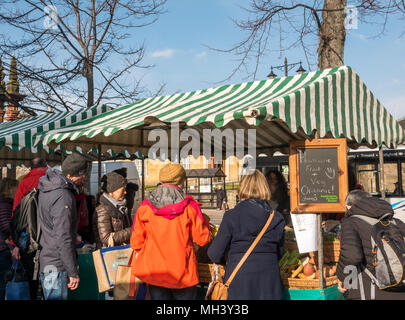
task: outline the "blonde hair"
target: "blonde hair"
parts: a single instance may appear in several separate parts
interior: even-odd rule
[[[267,181],[265,177],[261,172],[256,169],[252,174],[248,175],[244,175],[238,188],[238,195],[239,199],[253,199],[270,200],[271,194]]]
[[[4,178],[0,180],[0,196],[4,198],[8,198],[13,199],[15,195],[19,183],[17,180],[9,178]]]

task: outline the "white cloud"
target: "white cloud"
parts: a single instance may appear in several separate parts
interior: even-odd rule
[[[368,40],[366,36],[366,35],[359,33],[352,33],[352,35],[353,37],[358,39],[364,42],[368,42]]]
[[[151,56],[155,58],[161,58],[171,59],[174,54],[176,50],[172,49],[163,49],[165,50],[160,50],[152,52]]]
[[[205,51],[203,51],[199,53],[194,56],[199,60],[205,59],[207,56],[207,52]]]

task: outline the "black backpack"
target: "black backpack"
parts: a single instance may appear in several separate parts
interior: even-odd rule
[[[40,227],[38,204],[39,189],[34,188],[25,195],[15,209],[14,214],[11,220],[11,236],[15,244],[23,251],[28,254],[32,254],[35,253],[34,262],[35,267],[34,274],[34,280],[36,280],[39,263],[39,254],[41,248],[39,242],[41,232]]]
[[[382,290],[393,291],[405,291],[405,234],[402,234],[400,226],[403,222],[393,217],[391,213],[387,213],[379,219],[375,219],[370,217],[356,215],[355,217],[359,218],[366,222],[372,227],[371,236],[373,263],[376,272],[375,276],[366,268],[364,266],[364,270],[378,288]]]

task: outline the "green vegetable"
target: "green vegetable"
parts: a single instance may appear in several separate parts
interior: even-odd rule
[[[300,254],[299,254],[298,250],[293,250],[290,254],[287,264],[288,266],[293,265],[298,263]]]
[[[279,267],[282,268],[288,265],[287,264],[287,263],[289,259],[290,254],[287,249],[285,253],[283,256],[280,260],[279,263]]]

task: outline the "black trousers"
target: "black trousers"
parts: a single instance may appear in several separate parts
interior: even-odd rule
[[[195,300],[196,298],[197,290],[196,286],[189,287],[180,289],[173,289],[162,287],[157,286],[149,285],[151,300]]]

